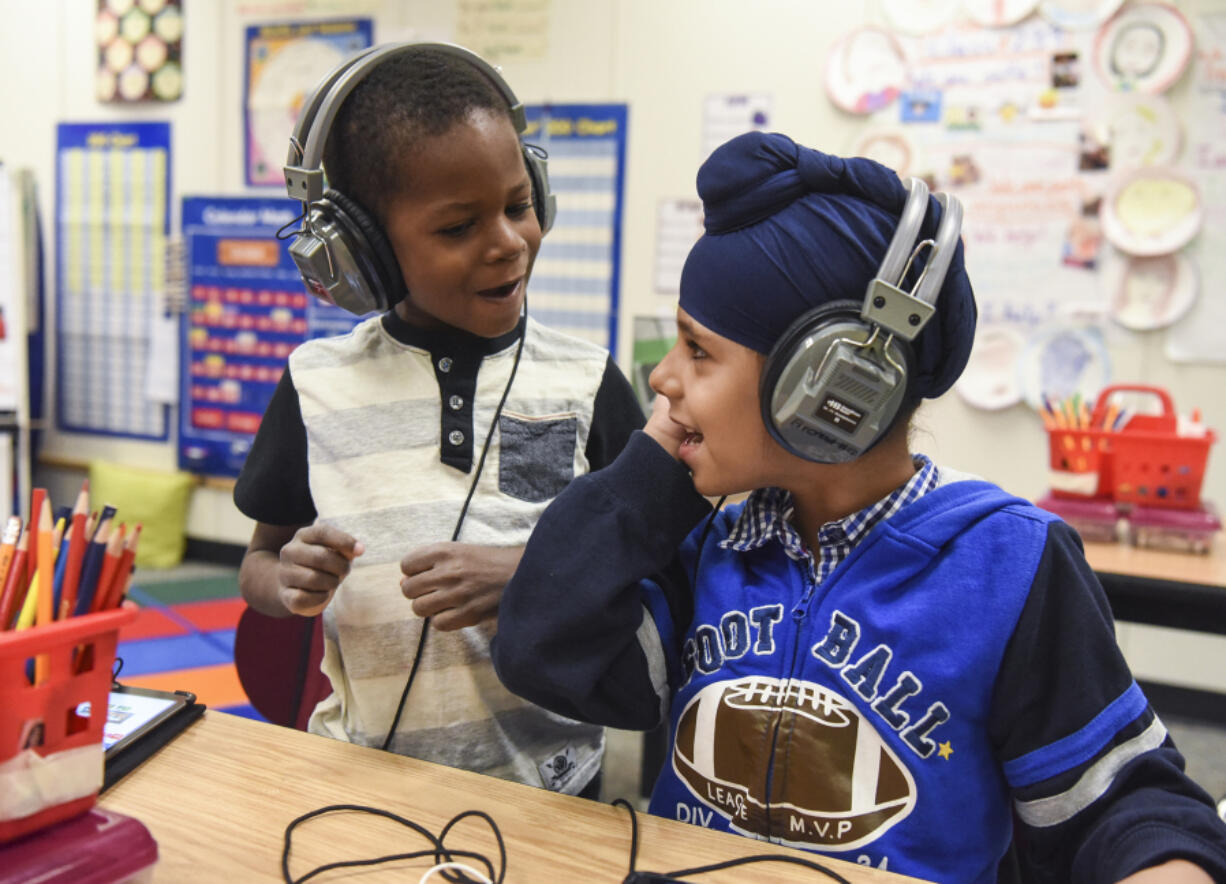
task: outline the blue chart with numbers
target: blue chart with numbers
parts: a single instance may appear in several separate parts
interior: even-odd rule
[[[627,108],[625,104],[598,104],[590,105],[535,105],[525,107],[528,125],[524,140],[547,150],[551,189],[557,198],[558,213],[552,231],[544,238],[528,288],[529,312],[537,321],[616,351],[619,274],[626,142]]]
[[[306,339],[345,334],[361,319],[307,295],[288,251],[288,241],[276,239],[277,230],[300,215],[300,204],[286,198],[202,197],[183,199],[182,222],[185,247],[187,303],[181,326],[179,464],[183,469],[211,475],[238,476],[261,419],[292,350]]]
[[[57,129],[57,188],[55,222],[57,266],[57,342],[56,411],[58,426],[69,431],[158,440],[168,438],[167,406],[146,396],[152,323],[163,294],[170,177],[170,124],[152,123],[60,124]]]

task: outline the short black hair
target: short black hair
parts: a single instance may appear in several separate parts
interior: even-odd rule
[[[329,185],[371,212],[380,224],[386,224],[390,203],[408,184],[400,178],[404,160],[422,139],[443,134],[477,110],[486,110],[511,117],[509,105],[497,87],[473,64],[437,49],[423,47],[395,53],[366,74],[345,100],[335,118],[324,149],[323,162]]]

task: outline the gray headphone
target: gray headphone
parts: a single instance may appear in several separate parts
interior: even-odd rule
[[[534,210],[543,234],[551,228],[556,212],[556,199],[549,189],[546,154],[541,148],[521,142],[527,125],[523,106],[495,68],[475,53],[457,45],[444,43],[395,43],[366,49],[341,63],[321,80],[306,102],[292,134],[284,173],[289,196],[303,203],[302,224],[289,251],[309,291],[357,315],[388,310],[407,295],[395,251],[377,221],[354,200],[334,189],[325,189],[322,155],[334,120],[343,103],[359,82],[384,60],[405,53],[429,48],[464,60],[485,76],[505,99],[522,146],[522,152],[531,183]]]
[[[943,210],[935,238],[916,243],[928,208],[928,186],[919,178],[910,178],[908,197],[885,256],[874,279],[870,281],[862,303],[850,300],[834,301],[801,315],[785,332],[769,353],[760,382],[761,413],[769,433],[788,451],[813,462],[844,463],[859,457],[887,433],[904,402],[912,369],[911,343],[936,311],[935,303],[958,243],[963,212],[959,200],[946,193],[935,194]],[[911,293],[900,289],[914,260],[926,245],[931,252]]]

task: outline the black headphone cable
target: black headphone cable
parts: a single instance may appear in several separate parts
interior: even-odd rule
[[[518,369],[527,333],[527,295],[525,291],[522,315],[523,328],[517,346],[509,377],[490,424],[475,471],[474,475],[451,536],[451,541],[455,542],[458,538],[468,509],[481,475],[492,438]],[[423,654],[424,647],[430,624],[430,618],[426,616],[423,620],[418,644],[406,683],[399,701],[393,721],[381,748],[388,750],[401,718],[411,686],[417,673]]]

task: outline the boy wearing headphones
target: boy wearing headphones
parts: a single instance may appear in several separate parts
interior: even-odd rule
[[[670,745],[649,806],[653,813],[933,880],[979,883],[1013,878],[1069,881],[1226,880],[1226,831],[1205,794],[1183,774],[1183,759],[1131,676],[1114,639],[1108,606],[1072,530],[1059,519],[981,479],[939,466],[908,448],[909,418],[921,399],[948,391],[967,362],[977,313],[957,234],[960,206],[865,159],[840,159],[798,146],[785,136],[750,132],[717,149],[697,174],[706,231],[689,255],[682,274],[677,344],[653,372],[654,412],[611,467],[575,481],[547,508],[501,601],[493,662],[508,688],[563,715],[622,728],[648,729],[667,718]],[[745,502],[713,512],[704,498],[749,491]]]
[[[239,509],[257,521],[238,579],[249,606],[273,617],[323,614],[323,668],[334,690],[312,713],[309,731],[567,793],[596,795],[604,743],[603,728],[558,717],[505,691],[493,672],[488,650],[499,596],[536,518],[573,476],[609,463],[644,418],[632,389],[604,349],[549,329],[525,316],[526,285],[553,208],[542,156],[521,143],[522,109],[494,69],[466,50],[444,44],[392,44],[355,57],[324,79],[304,108],[287,167],[287,185],[305,204],[304,226],[291,250],[311,291],[358,313],[382,310],[342,337],[312,340],[296,348],[268,408],[233,495]],[[330,189],[322,190],[321,155]]]

